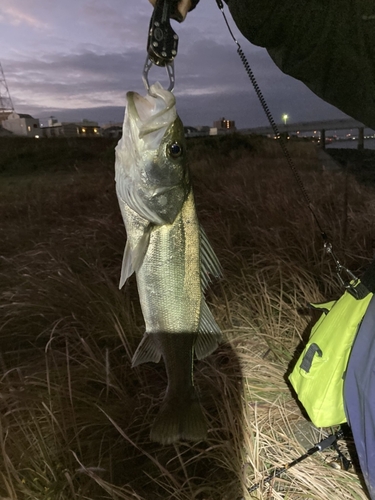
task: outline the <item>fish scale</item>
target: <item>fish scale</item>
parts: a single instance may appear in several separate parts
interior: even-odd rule
[[[147,332],[185,333],[198,331],[202,295],[200,281],[199,232],[198,220],[195,214],[192,190],[173,224],[154,227],[151,232],[149,246],[142,265],[137,275],[137,282],[140,299]]]

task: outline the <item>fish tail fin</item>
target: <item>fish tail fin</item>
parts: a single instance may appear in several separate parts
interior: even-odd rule
[[[193,386],[188,394],[175,396],[169,396],[168,393],[152,427],[150,435],[151,440],[162,444],[167,445],[180,440],[199,441],[204,440],[207,435],[207,424],[194,387]]]

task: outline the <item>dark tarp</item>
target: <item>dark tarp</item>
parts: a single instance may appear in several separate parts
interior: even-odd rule
[[[225,0],[236,24],[244,36],[252,43],[267,49],[272,59],[283,72],[303,82],[318,96],[369,127],[375,129],[375,0],[352,0],[347,2],[340,0],[235,0]]]
[[[375,500],[375,297],[373,297],[368,307],[351,352],[344,383],[344,398],[348,422],[351,428],[363,475],[372,500]]]

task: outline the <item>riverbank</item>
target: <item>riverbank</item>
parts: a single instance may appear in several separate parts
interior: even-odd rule
[[[352,149],[330,148],[325,151],[336,161],[350,174],[356,177],[358,182],[368,185],[375,186],[375,150],[367,149],[362,150]]]

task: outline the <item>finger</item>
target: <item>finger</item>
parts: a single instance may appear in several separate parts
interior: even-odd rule
[[[192,3],[191,0],[181,0],[178,5],[178,10],[181,16],[181,21],[183,21],[185,19],[188,12],[191,8],[192,7]]]

